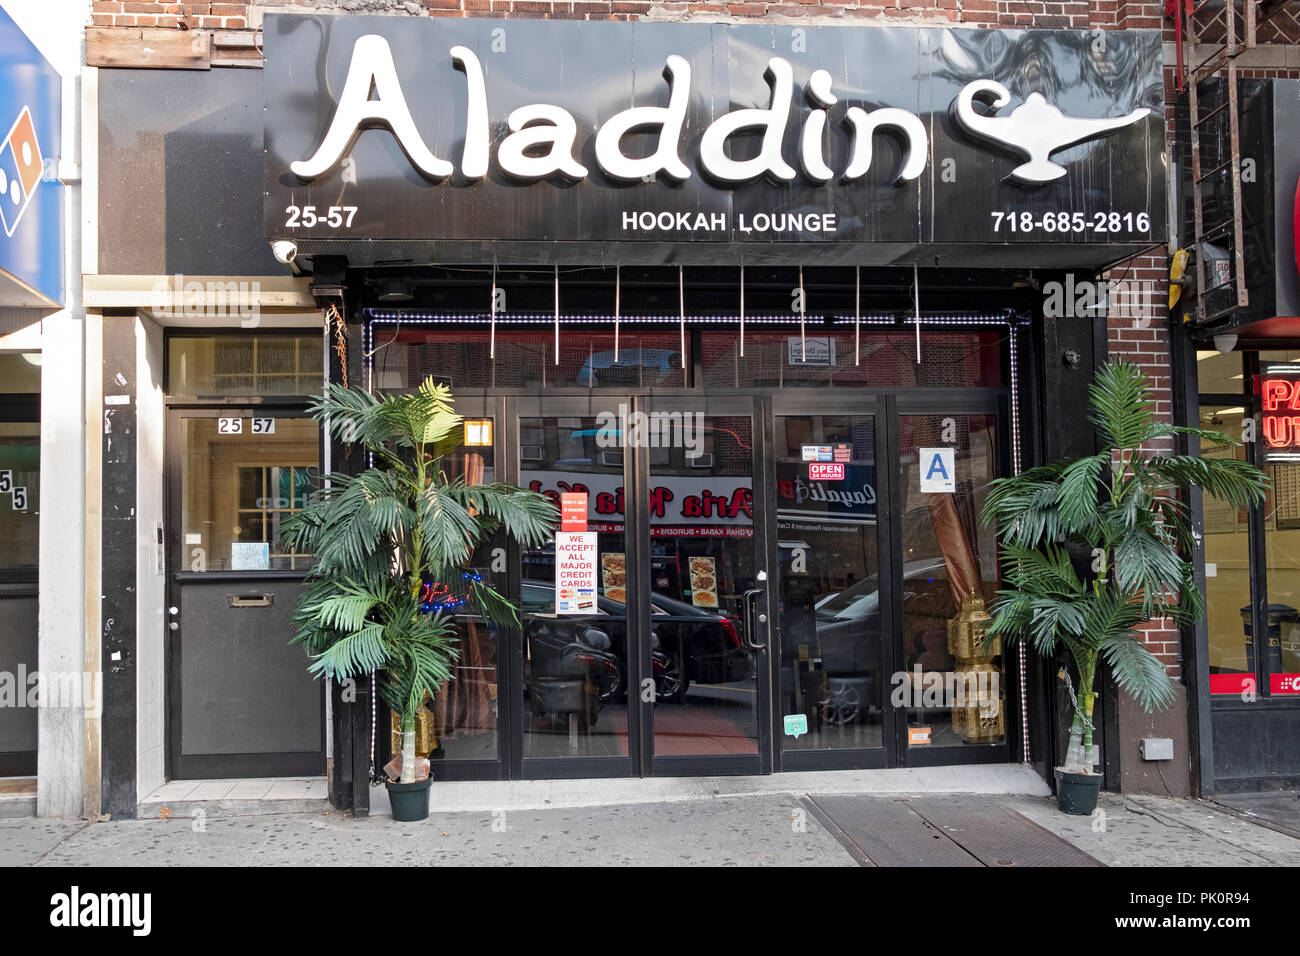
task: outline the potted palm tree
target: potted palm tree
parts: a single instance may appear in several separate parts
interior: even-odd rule
[[[1065,812],[1088,814],[1095,809],[1102,776],[1096,772],[1093,738],[1094,683],[1099,665],[1108,664],[1120,689],[1133,696],[1147,712],[1169,706],[1175,695],[1165,665],[1145,647],[1136,629],[1143,623],[1164,618],[1190,623],[1204,613],[1204,599],[1194,583],[1188,554],[1196,547],[1180,489],[1193,486],[1238,508],[1263,499],[1267,480],[1259,468],[1234,458],[1205,458],[1149,451],[1150,442],[1186,433],[1216,445],[1239,445],[1219,432],[1165,425],[1155,420],[1148,381],[1135,366],[1121,362],[1101,367],[1090,389],[1090,417],[1105,447],[1095,455],[1032,469],[992,482],[981,517],[998,528],[1004,587],[993,604],[986,640],[1026,641],[1039,654],[1051,659],[1062,646],[1073,662],[1078,679],[1077,692],[1072,689],[1073,717],[1064,765],[1056,768],[1059,807]]]
[[[310,406],[311,414],[341,441],[359,444],[368,454],[370,466],[357,474],[331,473],[286,524],[284,537],[295,550],[317,556],[294,616],[295,637],[310,657],[310,673],[339,681],[380,672],[379,695],[401,718],[402,744],[400,778],[387,783],[395,819],[419,820],[427,817],[430,775],[416,771],[415,726],[417,709],[449,679],[458,653],[457,630],[450,607],[463,607],[502,627],[518,626],[517,609],[468,564],[477,547],[501,530],[529,548],[552,538],[557,511],[544,496],[502,483],[472,484],[448,473],[447,458],[462,446],[462,418],[455,413],[449,390],[428,378],[414,394],[374,395],[364,389],[330,386]]]

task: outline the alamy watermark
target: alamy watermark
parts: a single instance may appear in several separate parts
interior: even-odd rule
[[[0,671],[0,709],[41,707],[83,709],[90,715],[100,716],[102,703],[102,674],[95,672],[75,672],[28,670],[25,664],[20,663],[15,671]]]
[[[1000,679],[998,671],[948,672],[924,671],[918,663],[911,671],[897,671],[891,677],[892,690],[889,702],[896,708],[919,708],[962,707],[968,703],[985,706],[1000,699]]]
[[[595,441],[599,448],[684,448],[689,456],[694,457],[703,453],[704,415],[700,413],[656,411],[652,412],[629,411],[627,404],[619,404],[617,411],[600,412],[596,417],[598,428]]]
[[[261,282],[257,280],[233,280],[209,279],[201,281],[178,274],[158,280],[151,289],[151,306],[153,311],[179,316],[226,317],[239,318],[241,328],[256,328],[260,323]]]
[[[1078,278],[1072,273],[1067,273],[1063,282],[1055,280],[1045,283],[1042,288],[1044,315],[1049,318],[1091,318],[1099,316],[1122,319],[1131,319],[1135,328],[1146,328],[1161,308],[1163,296],[1159,284],[1153,280],[1125,278],[1115,279]]]

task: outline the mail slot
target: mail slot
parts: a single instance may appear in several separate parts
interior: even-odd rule
[[[265,593],[261,594],[229,595],[229,607],[234,608],[272,607],[274,603],[274,595]]]

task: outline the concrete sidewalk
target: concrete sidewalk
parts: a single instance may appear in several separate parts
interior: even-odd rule
[[[381,815],[359,820],[332,811],[219,817],[199,810],[192,816],[93,824],[32,819],[0,820],[0,864],[53,866],[504,865],[557,866],[669,865],[816,866],[892,865],[926,862],[914,839],[920,833],[949,852],[928,858],[965,866],[1069,865],[1151,866],[1300,865],[1300,840],[1208,802],[1104,794],[1097,816],[1072,817],[1059,813],[1052,798],[1021,794],[804,794],[761,793],[552,809],[521,808],[435,813],[424,823],[401,824]],[[917,816],[911,838],[897,826],[900,814]]]

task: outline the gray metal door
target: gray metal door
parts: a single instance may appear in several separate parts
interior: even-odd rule
[[[229,408],[171,411],[168,492],[170,574],[168,700],[170,777],[179,778],[316,775],[325,771],[323,685],[308,675],[306,654],[292,643],[292,617],[311,558],[288,550],[278,530],[284,517],[299,507],[318,476],[319,428],[299,411]]]

